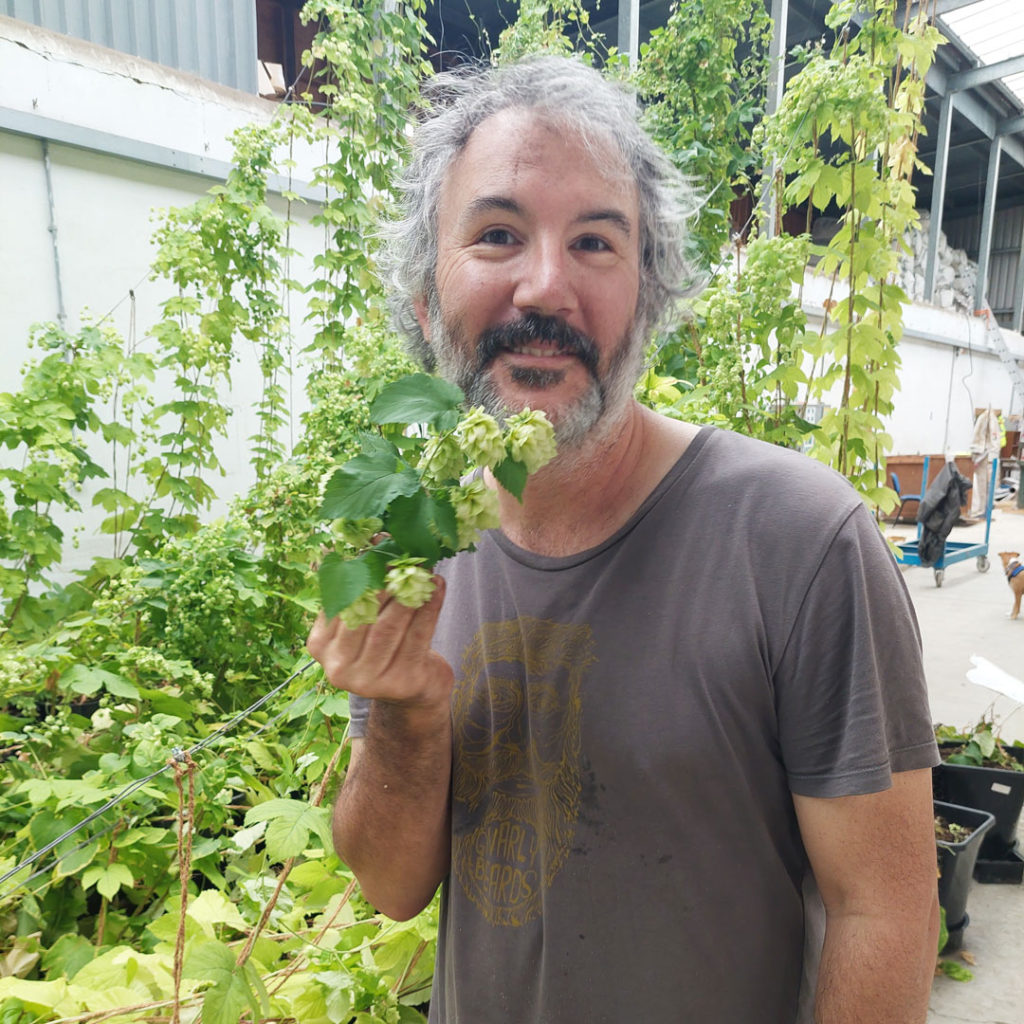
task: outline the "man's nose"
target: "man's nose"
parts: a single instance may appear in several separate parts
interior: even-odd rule
[[[572,255],[561,245],[556,243],[538,242],[527,249],[523,256],[513,298],[514,303],[519,310],[525,313],[537,313],[549,316],[565,316],[575,310],[577,302]]]

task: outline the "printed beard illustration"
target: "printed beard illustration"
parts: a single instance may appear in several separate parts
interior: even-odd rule
[[[582,678],[595,659],[590,627],[529,618],[484,624],[465,650],[453,705],[454,758],[453,793],[453,873],[469,899],[492,925],[519,927],[540,913],[543,892],[550,888],[571,850],[580,808],[581,780],[580,729]]]

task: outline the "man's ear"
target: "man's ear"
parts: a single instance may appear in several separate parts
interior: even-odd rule
[[[428,312],[428,303],[424,297],[420,297],[413,300],[413,304],[414,312],[424,338],[428,343],[431,341],[430,332],[430,320]]]

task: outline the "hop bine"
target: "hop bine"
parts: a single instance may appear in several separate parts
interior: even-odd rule
[[[319,574],[324,610],[330,616],[339,615],[349,629],[376,621],[382,591],[410,609],[428,602],[434,590],[433,570],[438,561],[475,546],[482,532],[499,526],[498,494],[484,481],[484,470],[520,501],[529,475],[544,467],[556,454],[554,429],[542,412],[528,409],[509,417],[503,427],[480,407],[463,411],[463,393],[451,383],[421,373],[389,384],[371,406],[371,419],[381,431],[363,435],[360,453],[326,477],[322,513],[330,521],[335,546],[322,561]]]

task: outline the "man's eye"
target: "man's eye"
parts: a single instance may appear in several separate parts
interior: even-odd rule
[[[481,235],[479,240],[481,243],[495,245],[508,245],[513,243],[515,239],[511,232],[506,229],[496,228],[487,231]]]
[[[600,252],[611,251],[611,246],[602,238],[595,236],[584,236],[575,243],[576,247],[584,251],[593,252]]]

